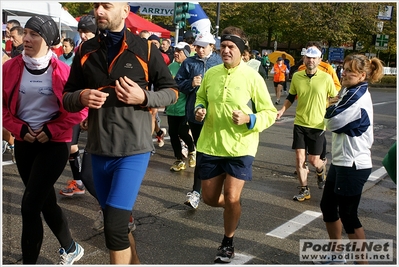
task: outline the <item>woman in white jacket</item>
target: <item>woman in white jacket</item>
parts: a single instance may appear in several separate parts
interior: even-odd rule
[[[371,96],[368,90],[368,84],[379,81],[383,75],[383,67],[380,60],[376,58],[369,60],[365,55],[353,54],[345,57],[342,78],[342,89],[339,94],[339,101],[328,108],[325,117],[326,128],[332,132],[332,162],[328,174],[320,205],[330,239],[341,239],[342,225],[350,239],[365,239],[365,233],[357,215],[357,211],[363,187],[372,171],[371,148],[373,141],[373,108]],[[359,261],[356,263],[368,263]]]

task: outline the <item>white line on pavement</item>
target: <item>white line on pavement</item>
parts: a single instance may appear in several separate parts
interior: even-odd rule
[[[374,103],[373,106],[383,105],[388,104],[396,103],[396,101],[388,101],[386,102]]]
[[[265,235],[276,237],[282,239],[283,239],[295,232],[322,215],[322,213],[308,210],[302,213],[289,221],[285,223],[268,233]]]
[[[368,179],[368,181],[375,181],[385,176],[387,173],[385,169],[385,167],[382,167],[376,170],[377,171],[372,172]]]
[[[323,214],[319,212],[310,211],[306,211],[289,221],[285,223],[265,235],[276,237],[282,239],[286,238],[288,236],[297,231]],[[387,173],[384,167],[382,167],[372,172],[368,180],[373,182],[380,179],[384,177]]]
[[[231,265],[242,265],[249,261],[253,258],[253,256],[247,255],[236,253],[235,252],[235,257],[230,261],[232,262],[228,264]],[[225,263],[217,264],[215,265],[226,265]]]
[[[2,166],[10,165],[15,164],[10,160],[8,161],[4,161],[2,162]]]

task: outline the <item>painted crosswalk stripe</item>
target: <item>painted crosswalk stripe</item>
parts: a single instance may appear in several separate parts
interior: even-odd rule
[[[306,210],[308,211],[306,211],[280,226],[265,235],[276,237],[282,239],[283,239],[297,231],[314,220],[322,215],[322,213],[313,211]]]
[[[10,165],[15,164],[10,160],[8,161],[4,161],[2,162],[2,166]]]
[[[387,174],[385,167],[382,167],[380,168],[375,171],[371,173],[368,179],[368,181],[374,181],[378,180],[383,177]]]
[[[253,256],[243,254],[235,253],[235,257],[233,258],[229,264],[230,265],[242,265],[248,262],[252,259],[253,259]],[[226,265],[226,263],[221,263],[219,264],[214,264],[217,265]]]

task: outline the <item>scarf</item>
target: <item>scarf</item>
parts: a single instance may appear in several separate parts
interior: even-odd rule
[[[74,54],[72,50],[70,53],[66,54],[64,53],[63,55],[65,59],[68,59],[73,56],[73,55]]]
[[[49,49],[46,55],[42,57],[38,58],[33,58],[29,56],[25,55],[25,51],[22,52],[22,58],[24,62],[26,67],[31,70],[39,70],[47,68],[51,59],[53,56],[53,52]]]

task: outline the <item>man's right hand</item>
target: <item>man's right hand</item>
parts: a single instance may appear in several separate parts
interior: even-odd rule
[[[192,86],[193,87],[197,87],[201,85],[202,79],[202,74],[200,74],[198,75],[193,77]]]
[[[195,119],[200,122],[202,122],[204,119],[206,115],[206,109],[204,108],[198,108],[195,113]]]
[[[277,113],[276,120],[280,120],[280,119],[284,112],[282,109],[278,110]]]
[[[87,89],[83,90],[80,96],[80,100],[83,105],[89,107],[89,108],[100,109],[105,102],[109,94],[100,91],[95,89]]]

